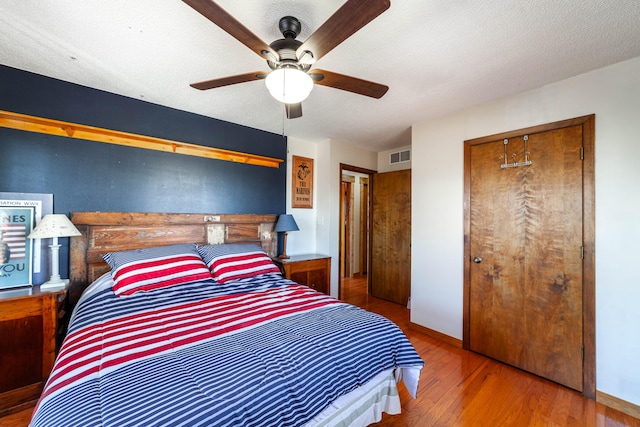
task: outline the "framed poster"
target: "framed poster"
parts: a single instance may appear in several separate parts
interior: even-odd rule
[[[292,156],[292,208],[313,208],[313,195],[314,159],[296,156]]]
[[[17,193],[8,193],[0,192],[0,289],[27,286],[44,282],[48,276],[48,254],[46,242],[41,241],[42,239],[32,240],[27,237],[42,217],[48,213],[52,213],[53,201],[53,194]]]

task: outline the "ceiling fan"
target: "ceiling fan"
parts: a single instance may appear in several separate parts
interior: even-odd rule
[[[306,98],[315,84],[331,87],[379,99],[387,92],[388,86],[357,78],[320,69],[311,70],[311,66],[318,60],[390,7],[390,0],[348,0],[303,43],[295,39],[302,29],[299,20],[291,16],[286,16],[280,19],[279,28],[284,38],[267,44],[212,0],[182,0],[187,4],[267,61],[272,72],[259,71],[199,82],[189,85],[200,90],[204,90],[262,79],[266,79],[266,85],[273,97],[284,103],[287,119],[302,117],[301,101]]]

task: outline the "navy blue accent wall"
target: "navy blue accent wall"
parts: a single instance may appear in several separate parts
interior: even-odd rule
[[[284,162],[278,168],[262,167],[55,136],[0,128],[0,191],[54,194],[54,213],[67,213],[74,211],[130,211],[145,212],[281,214],[286,210],[286,167]],[[286,160],[286,137],[223,121],[41,76],[0,65],[0,109],[19,113],[202,145],[261,155]],[[68,273],[68,242],[62,242],[60,272],[65,278]]]

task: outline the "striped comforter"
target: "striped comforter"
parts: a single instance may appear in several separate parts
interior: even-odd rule
[[[87,289],[74,312],[68,333],[32,419],[32,426],[143,426],[168,425],[291,426],[304,425],[337,398],[362,385],[382,371],[394,368],[413,368],[419,372],[423,362],[398,327],[384,318],[347,304],[273,274],[222,284],[208,280],[117,298],[111,289],[112,279],[108,273]]]

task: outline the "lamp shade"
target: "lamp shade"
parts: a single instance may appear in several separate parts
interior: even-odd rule
[[[299,103],[308,97],[314,85],[310,76],[305,72],[295,68],[281,68],[273,71],[265,78],[265,83],[271,95],[277,100],[283,103],[290,104]]]
[[[81,234],[65,214],[48,214],[39,222],[34,230],[29,234],[28,238],[33,239],[48,238],[61,237],[80,236]]]
[[[292,215],[290,214],[283,214],[279,216],[276,226],[275,231],[279,232],[298,231],[299,229]]]

